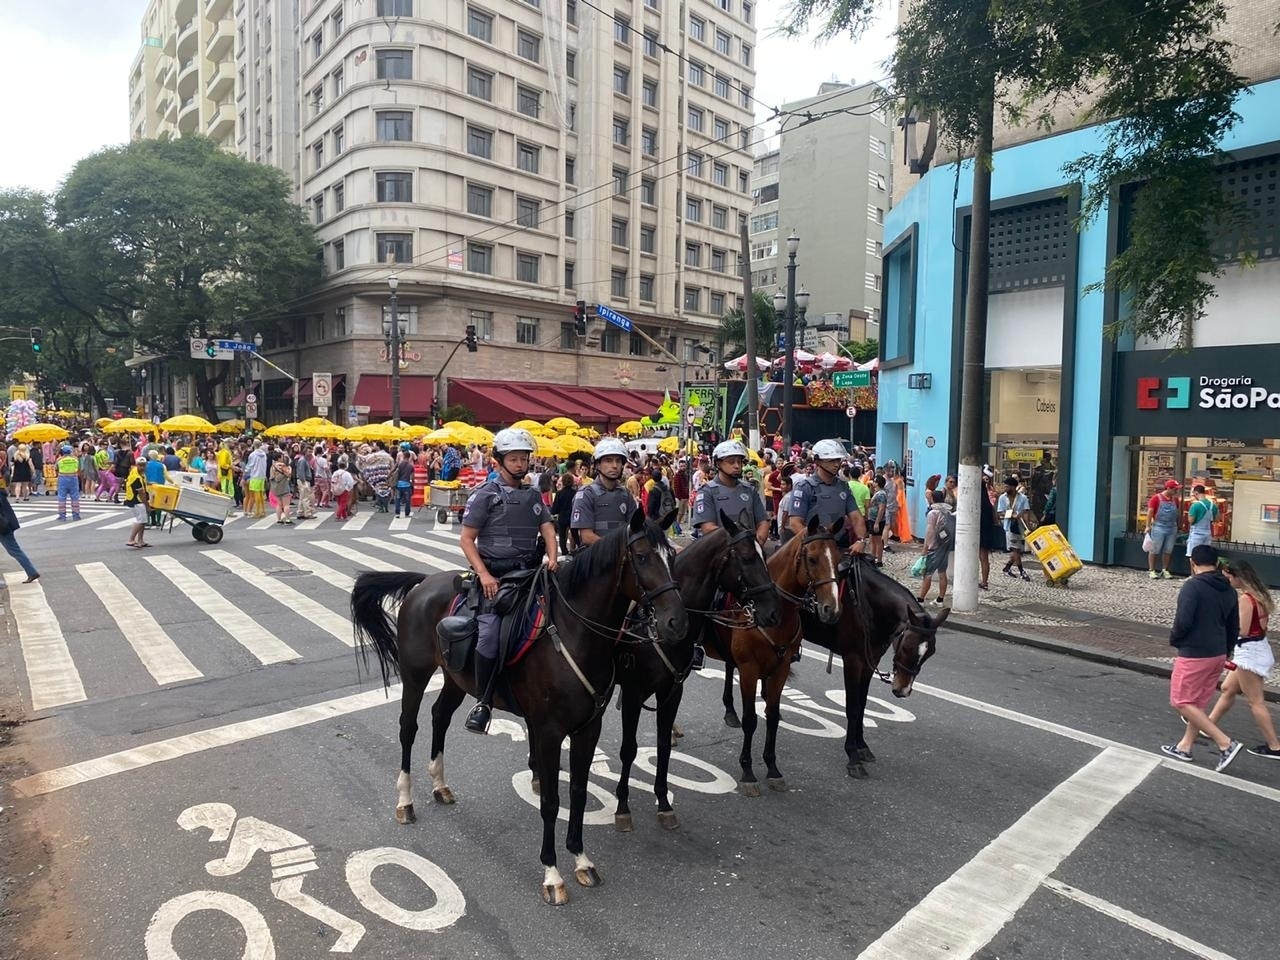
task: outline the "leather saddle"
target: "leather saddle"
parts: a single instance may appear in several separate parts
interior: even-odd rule
[[[482,594],[479,578],[470,572],[458,575],[454,580],[455,596],[448,615],[439,621],[436,630],[440,653],[447,667],[456,672],[465,671],[470,666],[478,634],[478,616],[482,613],[493,613],[499,615],[499,660],[508,665],[520,659],[540,632],[543,621],[540,599],[543,567],[506,572],[500,576],[498,595],[491,601],[486,601]]]

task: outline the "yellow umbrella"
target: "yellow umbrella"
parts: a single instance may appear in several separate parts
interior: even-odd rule
[[[555,439],[535,435],[535,455],[539,457],[562,457],[567,455],[560,447]]]
[[[523,429],[535,432],[545,429],[543,424],[531,419],[524,419],[511,424],[511,427],[517,429]]]
[[[758,466],[763,466],[763,459],[757,451],[753,449],[748,449],[748,456],[751,462]]]
[[[494,434],[486,428],[476,426],[467,431],[468,441],[469,442],[484,446],[488,446],[492,445],[494,438]]]
[[[546,421],[546,427],[559,432],[564,432],[572,428],[578,428],[579,424],[570,418],[566,417],[556,417]]]
[[[615,432],[620,436],[637,436],[642,432],[643,428],[639,421],[627,421],[618,425]]]
[[[296,436],[313,439],[324,439],[341,438],[345,436],[346,429],[322,418],[312,418],[312,420],[319,420],[319,422],[303,421],[296,424]]]
[[[663,453],[669,454],[673,454],[678,452],[680,448],[680,437],[673,435],[664,438],[658,442],[658,450]]]
[[[594,446],[590,441],[580,437],[567,435],[558,438],[554,441],[564,453],[566,455],[579,452],[586,453],[592,453],[594,450]]]
[[[161,422],[158,426],[161,431],[199,433],[214,433],[218,429],[215,425],[202,417],[188,414],[175,416]]]
[[[42,423],[34,423],[16,430],[12,435],[15,440],[28,443],[32,442],[39,443],[64,440],[69,437],[69,432],[65,429],[54,424]]]
[[[469,430],[473,425],[462,421],[454,420],[442,424],[442,428],[451,429]]]
[[[390,442],[397,442],[405,438],[403,432],[383,424],[369,424],[361,426],[353,427],[345,430],[343,435],[345,439],[363,442],[375,441]]]
[[[155,433],[155,425],[149,421],[138,418],[120,418],[103,428],[103,432],[108,434],[145,432]]]
[[[464,442],[455,429],[439,428],[428,433],[422,437],[422,442],[428,445],[435,445],[458,444]]]
[[[302,429],[301,424],[295,423],[285,423],[271,426],[264,431],[264,435],[269,437],[300,436],[299,430]]]
[[[113,418],[106,417],[95,419],[95,425],[100,429],[104,427],[109,423],[113,422]]]
[[[238,419],[220,421],[217,425],[217,432],[222,433],[233,434],[242,433],[246,430],[245,421]],[[251,421],[253,430],[260,432],[266,430],[266,425],[262,422],[256,419]]]

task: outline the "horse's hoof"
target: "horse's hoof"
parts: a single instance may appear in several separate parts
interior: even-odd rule
[[[630,813],[624,814],[615,814],[614,823],[616,832],[631,832],[633,829],[633,819]]]
[[[684,737],[684,734],[680,727],[676,724],[673,724],[672,731],[672,739],[680,739]]]
[[[542,888],[542,898],[546,904],[554,906],[560,906],[568,903],[568,899],[567,889],[563,883],[556,884],[545,884]]]
[[[413,804],[409,804],[404,806],[398,806],[396,810],[396,822],[402,825],[408,824],[416,822],[416,815]]]
[[[578,883],[584,887],[595,887],[603,884],[603,879],[597,870],[594,866],[587,867],[575,870],[575,877]]]
[[[534,795],[540,795],[540,779],[536,776],[534,776],[531,781],[531,788]]]
[[[877,759],[868,747],[861,747],[857,749],[857,759],[862,762],[873,762]]]
[[[847,772],[848,776],[857,779],[866,779],[870,776],[868,772],[861,762],[850,762],[847,767]]]
[[[761,797],[761,791],[758,782],[754,781],[739,781],[739,789],[742,795],[746,797]]]
[[[724,717],[724,722],[727,727],[738,729],[741,728],[741,721],[735,713],[726,713]]]
[[[452,805],[456,802],[456,798],[452,791],[448,786],[433,790],[433,796],[436,803],[443,805]]]
[[[767,782],[769,789],[778,792],[786,792],[788,789],[785,779],[781,777],[775,778],[768,778]]]
[[[658,811],[657,816],[658,822],[661,827],[666,830],[673,830],[679,827],[678,819],[674,811]]]

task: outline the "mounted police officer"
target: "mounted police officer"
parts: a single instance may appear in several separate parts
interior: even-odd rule
[[[570,527],[578,532],[583,546],[590,545],[614,529],[628,524],[636,508],[636,502],[622,482],[622,476],[627,457],[627,450],[622,441],[614,437],[605,437],[598,442],[593,452],[597,476],[594,481],[577,492],[573,501]]]
[[[847,535],[856,553],[861,551],[861,542],[866,535],[865,522],[848,483],[840,478],[839,471],[847,456],[842,442],[832,439],[823,439],[814,444],[815,471],[812,475],[794,477],[792,492],[787,501],[788,524],[793,534],[804,535],[810,520],[816,515],[823,527],[829,527],[838,520],[844,519],[845,525],[842,536]]]
[[[720,510],[730,517],[738,518],[744,509],[748,512],[755,527],[757,541],[762,545],[766,542],[769,530],[769,523],[763,502],[757,489],[741,479],[748,451],[739,440],[726,440],[714,447],[712,458],[716,471],[715,477],[700,488],[694,500],[691,525],[701,533],[708,533],[720,526]]]
[[[499,651],[499,616],[491,606],[498,593],[500,577],[509,572],[537,567],[541,554],[539,539],[547,554],[549,570],[557,570],[557,548],[554,525],[537,489],[523,485],[535,446],[534,437],[526,430],[507,428],[497,433],[492,444],[498,476],[478,486],[468,499],[462,518],[461,550],[480,581],[484,599],[478,617],[478,635],[475,658],[476,704],[465,722],[466,730],[483,734],[489,725],[494,687],[502,666]]]

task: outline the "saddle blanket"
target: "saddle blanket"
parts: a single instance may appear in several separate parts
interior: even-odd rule
[[[512,646],[512,651],[506,662],[506,666],[511,666],[519,662],[528,652],[542,629],[545,619],[544,607],[536,597],[521,617],[521,622],[518,627],[517,640]],[[466,602],[466,594],[456,594],[450,606],[447,616],[457,616]]]

